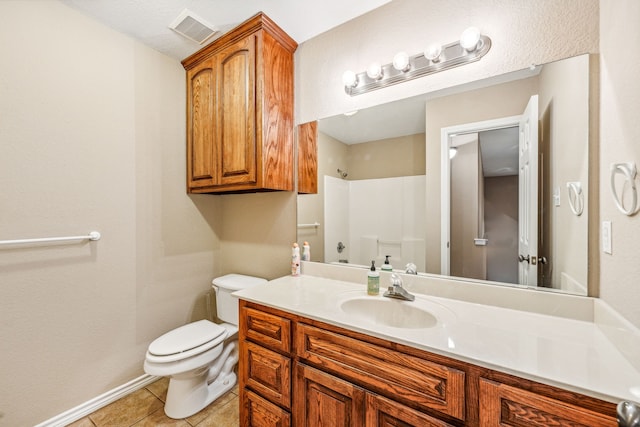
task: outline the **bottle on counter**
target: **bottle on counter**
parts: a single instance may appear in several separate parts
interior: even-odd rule
[[[292,251],[291,266],[291,274],[294,276],[298,276],[300,273],[300,249],[298,244],[297,243],[293,243]]]
[[[379,273],[376,269],[374,260],[372,260],[370,269],[367,276],[367,295],[379,295],[379,284],[380,280]]]
[[[386,255],[385,258],[385,260],[383,265],[381,268],[382,271],[392,272],[393,270],[392,266],[389,261],[390,255]]]
[[[310,247],[309,243],[306,240],[303,245],[302,260],[305,261],[309,261],[311,260]]]

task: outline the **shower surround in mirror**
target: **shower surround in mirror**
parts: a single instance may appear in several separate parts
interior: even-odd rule
[[[407,263],[415,263],[420,271],[425,271],[425,224],[424,226],[426,184],[424,175],[416,176],[371,179],[350,181],[329,176],[324,177],[325,262],[338,262],[364,266],[368,266],[375,259],[377,268],[381,266],[386,256],[390,256],[390,263],[397,269],[403,269]],[[345,246],[340,253],[337,248],[340,241]]]

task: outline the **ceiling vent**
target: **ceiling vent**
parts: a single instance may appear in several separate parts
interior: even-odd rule
[[[218,32],[215,26],[211,25],[195,14],[187,9],[184,9],[181,13],[169,26],[170,28],[183,36],[200,44],[205,42]]]

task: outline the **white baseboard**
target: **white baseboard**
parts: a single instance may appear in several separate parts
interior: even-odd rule
[[[113,402],[156,381],[159,377],[145,374],[127,383],[113,389],[69,410],[41,423],[34,427],[63,427],[80,419]]]

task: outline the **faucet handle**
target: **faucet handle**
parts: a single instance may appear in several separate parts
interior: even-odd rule
[[[405,267],[405,273],[417,275],[417,268],[416,264],[412,263],[408,263]]]
[[[402,278],[398,275],[396,273],[392,273],[391,276],[390,281],[391,279],[391,285],[394,287],[402,287],[403,285]]]

